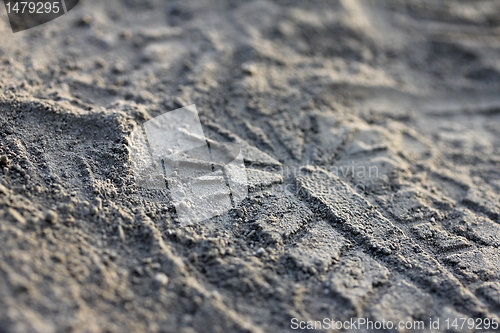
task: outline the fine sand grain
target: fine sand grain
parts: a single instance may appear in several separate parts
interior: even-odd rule
[[[308,320],[365,318],[397,321],[467,318],[499,318],[500,302],[500,1],[425,0],[195,1],[81,0],[79,5],[61,18],[24,32],[11,34],[4,6],[0,8],[0,332],[291,332],[291,319]],[[146,121],[188,104],[196,103],[205,135],[211,140],[240,144],[248,170],[249,195],[237,208],[204,222],[180,227],[166,189],[146,189],[138,186],[131,166],[129,134]]]

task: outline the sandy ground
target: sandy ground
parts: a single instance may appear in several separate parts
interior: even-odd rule
[[[472,1],[391,0],[273,1],[82,1],[74,10],[54,21],[18,34],[11,33],[3,5],[0,15],[0,332],[291,332],[292,319],[308,320],[364,318],[395,321],[468,318],[498,318],[500,307],[500,2],[492,0]],[[213,140],[238,143],[243,150],[250,180],[250,195],[238,208],[202,223],[180,228],[165,191],[139,188],[131,168],[129,134],[146,120],[194,102],[197,106],[205,134]]]

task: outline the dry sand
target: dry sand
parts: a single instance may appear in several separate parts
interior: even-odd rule
[[[76,8],[59,19],[24,32],[12,34],[3,5],[0,14],[0,332],[290,332],[292,317],[301,320],[368,318],[375,320],[424,320],[442,318],[498,318],[500,306],[500,1],[429,0],[195,1],[82,0]],[[130,163],[128,135],[144,121],[193,102],[197,105],[205,134],[213,140],[234,142],[242,145],[249,174],[251,194],[238,208],[203,223],[180,228],[165,191],[140,189],[135,182]]]

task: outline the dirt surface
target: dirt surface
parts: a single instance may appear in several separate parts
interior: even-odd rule
[[[364,318],[399,321],[457,318],[499,318],[500,303],[500,3],[494,0],[472,1],[397,0],[289,1],[82,1],[74,10],[54,21],[18,34],[11,33],[3,5],[0,11],[0,332],[291,332],[291,319],[308,320]],[[202,223],[181,227],[175,221],[166,191],[138,188],[130,166],[129,134],[146,120],[194,102],[197,106],[205,134],[213,140],[238,143],[242,146],[250,180],[250,194],[238,208]]]

